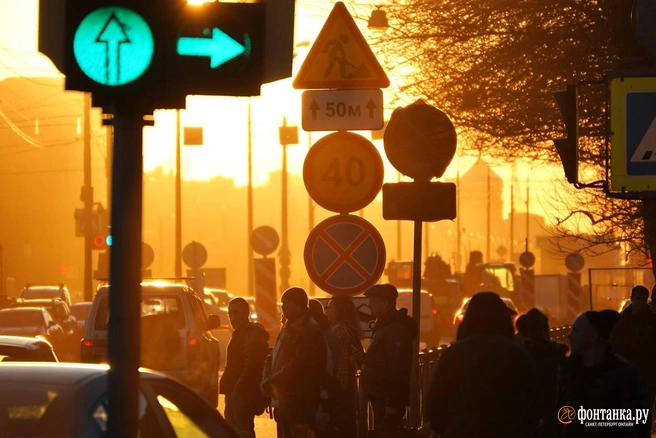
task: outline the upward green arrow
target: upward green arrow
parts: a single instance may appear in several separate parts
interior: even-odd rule
[[[182,56],[197,56],[210,58],[210,68],[216,68],[245,52],[245,47],[217,28],[213,28],[211,38],[197,37],[180,37],[177,42],[177,53]]]

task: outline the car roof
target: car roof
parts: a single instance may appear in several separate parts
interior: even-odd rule
[[[42,345],[46,345],[50,346],[50,343],[44,339],[40,338],[18,336],[0,335],[0,345],[3,346],[30,347],[34,347],[30,349],[36,349]]]
[[[32,305],[35,307],[41,307],[42,305],[59,304],[65,305],[66,303],[59,298],[55,298],[51,299],[47,298],[43,299],[39,298],[40,299],[19,299],[15,301],[12,305],[19,304],[23,304],[27,303],[27,306]],[[24,307],[26,306],[21,306]]]
[[[67,287],[62,284],[43,285],[39,285],[27,284],[23,290],[63,290]]]
[[[156,292],[160,293],[164,291],[171,292],[181,292],[194,293],[193,289],[184,283],[177,283],[165,280],[148,280],[141,283],[142,292]],[[105,284],[98,289],[97,294],[107,294],[111,286],[107,284]]]
[[[41,313],[45,311],[42,307],[12,307],[14,308],[10,308],[2,309],[1,308],[0,313],[19,312],[36,312],[34,311]]]
[[[106,375],[109,366],[105,364],[53,363],[55,362],[0,362],[0,381],[4,380],[21,381],[44,382],[68,385],[76,384],[89,379]],[[166,378],[162,375],[147,369],[140,369],[140,376],[146,376],[150,378],[155,378],[164,379]]]
[[[90,301],[86,302],[82,302],[74,303],[71,305],[71,308],[76,307],[91,307],[93,303]]]

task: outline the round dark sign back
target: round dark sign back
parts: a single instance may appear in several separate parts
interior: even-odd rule
[[[584,266],[585,262],[583,256],[577,253],[571,253],[566,256],[565,263],[566,267],[571,271],[575,272],[581,270]]]
[[[635,36],[643,47],[653,55],[656,55],[656,3],[652,0],[635,0],[633,5],[631,19]]]
[[[148,269],[153,262],[154,260],[155,255],[152,246],[144,242],[142,242],[142,269]]]
[[[276,230],[269,226],[261,226],[253,230],[251,237],[251,245],[253,250],[257,253],[265,257],[273,252],[278,248],[279,242],[279,236]]]
[[[530,268],[534,265],[535,261],[535,256],[532,252],[528,251],[524,251],[519,257],[519,262],[522,267],[526,268]]]
[[[384,136],[384,146],[386,154],[390,162],[399,172],[416,180],[429,180],[434,177],[441,177],[454,157],[457,145],[457,135],[454,126],[449,118],[445,113],[434,107],[419,101],[411,105],[394,110],[386,128]]]
[[[208,254],[206,248],[202,244],[198,242],[193,241],[186,245],[183,250],[182,256],[184,263],[192,269],[200,269],[204,265],[207,260]]]

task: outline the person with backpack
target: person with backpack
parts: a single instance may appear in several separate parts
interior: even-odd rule
[[[331,330],[341,342],[341,349],[335,375],[339,383],[339,387],[332,413],[333,426],[339,431],[339,436],[343,438],[355,438],[357,434],[357,423],[356,419],[358,394],[357,389],[356,373],[360,369],[364,356],[364,352],[361,341],[361,332],[357,309],[349,296],[336,295],[331,298],[326,308],[326,314],[331,323]]]
[[[372,334],[372,338],[363,360],[360,382],[365,396],[370,403],[373,413],[373,429],[368,436],[380,438],[396,438],[406,436],[405,417],[410,395],[410,379],[413,357],[413,340],[419,333],[418,325],[407,313],[407,309],[396,309],[398,290],[391,284],[377,284],[368,289],[364,294],[368,299],[372,317],[376,318]]]
[[[308,296],[304,289],[297,287],[291,287],[284,292],[281,297],[283,315],[286,321],[277,338],[274,346],[265,363],[260,388],[262,393],[270,397],[275,419],[278,424],[284,438],[302,438],[319,436],[317,432],[317,415],[321,401],[321,390],[327,365],[327,346],[320,327],[312,317],[308,305]]]
[[[250,308],[248,302],[239,296],[231,300],[228,306],[228,316],[232,327],[234,331],[227,347],[226,366],[220,381],[220,393],[225,395],[225,407],[224,416],[226,420],[242,438],[255,438],[254,425],[254,416],[262,414],[270,400],[261,394],[260,385],[264,362],[269,352],[268,340],[270,335],[261,325],[250,321]]]

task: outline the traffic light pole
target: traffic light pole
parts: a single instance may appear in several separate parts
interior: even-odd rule
[[[112,245],[110,253],[110,280],[108,338],[108,361],[110,368],[108,375],[108,436],[114,438],[136,438],[138,429],[138,395],[140,348],[140,297],[141,263],[143,154],[142,150],[144,118],[141,112],[126,102],[114,107],[114,153],[112,187]]]
[[[84,301],[88,302],[93,300],[92,253],[94,232],[92,223],[93,207],[93,191],[91,173],[91,151],[90,138],[91,134],[90,121],[91,97],[91,93],[84,93],[83,102],[84,107],[83,146],[84,184],[82,190],[82,200],[84,204],[84,214],[83,218],[84,224],[84,289],[83,287]]]
[[[413,318],[419,329],[420,323],[421,288],[422,244],[422,221],[415,220],[414,225],[413,271],[412,285],[413,283],[412,306]],[[421,412],[420,413],[419,390],[419,370],[418,357],[420,341],[418,333],[413,342],[413,357],[411,373],[410,408],[410,426],[417,427],[420,425]]]

